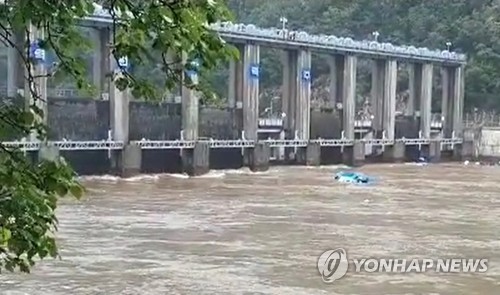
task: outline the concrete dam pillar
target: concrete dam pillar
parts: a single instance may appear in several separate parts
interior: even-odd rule
[[[282,107],[286,115],[285,120],[285,128],[287,132],[287,138],[292,139],[296,138],[304,140],[310,139],[310,109],[311,87],[311,52],[306,50],[290,50],[284,52],[285,56],[283,66],[283,88]]]
[[[259,112],[259,87],[260,65],[260,47],[257,45],[247,44],[244,49],[244,55],[243,64],[244,68],[243,77],[243,98],[242,102],[243,110],[243,130],[245,133],[245,138],[249,140],[257,140]]]
[[[342,106],[342,128],[344,132],[344,136],[348,139],[354,139],[355,107],[356,109],[356,87],[357,65],[357,57],[352,55],[335,55],[329,57],[330,75],[330,104],[336,105],[340,103]]]
[[[397,60],[375,60],[373,65],[372,76],[371,104],[374,115],[373,128],[378,134],[385,130],[385,137],[388,139],[394,139],[395,135],[395,114],[396,108],[397,74]]]
[[[228,98],[228,105],[233,111],[233,124],[234,128],[238,133],[239,138],[243,130],[245,139],[252,140],[257,140],[259,107],[259,89],[260,67],[260,46],[252,44],[247,44],[239,47],[239,60],[230,60]]]
[[[406,112],[407,115],[412,115],[416,117],[418,112],[420,119],[420,129],[423,138],[430,138],[431,131],[432,111],[432,91],[433,87],[432,83],[433,79],[433,65],[429,63],[423,64],[416,63],[410,65],[410,72],[409,89],[410,95]]]
[[[460,67],[444,67],[441,72],[442,76],[442,117],[444,117],[443,126],[443,134],[445,138],[451,138],[452,134],[459,138],[462,134],[463,128],[463,114],[465,77],[464,74],[464,66]]]
[[[8,47],[7,56],[7,97],[15,97],[20,89],[24,89],[24,73],[25,65],[22,60],[17,49],[13,47]],[[13,32],[11,39],[13,43],[15,43],[17,47],[21,49],[24,48],[24,33],[20,32]]]
[[[24,77],[30,76],[35,77],[32,84],[27,79],[23,79],[24,87],[25,103],[31,105],[35,105],[43,111],[43,117],[39,119],[45,124],[47,124],[48,113],[47,100],[47,66],[45,65],[46,53],[41,51],[37,52],[36,48],[32,54],[35,56],[29,56],[34,60],[34,64],[30,69],[24,65],[20,68],[24,70]],[[43,29],[36,27],[30,23],[29,28],[29,40],[33,43],[29,46],[34,46],[38,47],[38,45],[32,45],[39,39],[44,39],[45,33]],[[36,134],[32,134],[31,140],[35,139]],[[18,83],[16,78],[12,83]]]
[[[128,67],[128,64],[119,65],[112,53],[111,49],[113,32],[107,28],[97,29],[92,33],[94,43],[100,50],[94,57],[93,63],[94,81],[96,87],[100,90],[99,92],[103,98],[109,97],[110,113],[110,126],[112,139],[115,141],[121,141],[125,144],[123,150],[114,152],[111,158],[111,168],[114,173],[123,177],[130,177],[140,173],[142,156],[140,147],[129,145],[129,104],[131,94],[129,88],[122,91],[117,88],[115,81],[122,76],[121,67]]]

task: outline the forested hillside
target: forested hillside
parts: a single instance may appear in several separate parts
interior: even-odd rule
[[[372,32],[376,31],[380,32],[379,41],[392,42],[398,44],[409,44],[432,48],[446,48],[446,42],[452,42],[452,49],[468,54],[468,64],[466,70],[466,103],[469,107],[474,106],[483,109],[500,108],[500,1],[482,0],[356,0],[348,1],[344,0],[226,0],[237,22],[250,23],[267,27],[280,27],[279,17],[284,15],[288,20],[288,28],[303,30],[312,33],[325,33],[362,39],[372,38]],[[262,89],[272,91],[278,87],[281,80],[280,65],[276,60],[278,53],[266,49],[262,54]],[[220,83],[228,76],[225,69],[209,77],[210,84],[221,94],[226,91],[220,88],[224,83]],[[328,71],[316,61],[314,74],[317,78]],[[368,79],[359,78],[361,91],[366,91]],[[361,71],[360,76],[369,75],[369,70]]]

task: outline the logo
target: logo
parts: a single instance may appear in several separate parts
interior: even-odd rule
[[[332,283],[344,277],[347,273],[350,265],[352,266],[350,272],[361,273],[359,272],[370,273],[378,272],[385,273],[422,273],[426,272],[449,273],[485,273],[488,269],[488,259],[484,258],[439,258],[407,259],[403,257],[385,258],[354,258],[348,259],[346,250],[342,248],[338,248],[334,250],[328,250],[321,254],[317,262],[318,270],[324,283]]]
[[[348,268],[348,263],[346,251],[342,247],[334,250],[329,250],[323,253],[319,258],[317,264],[318,270],[322,277],[323,282],[328,283],[332,283],[346,275]]]

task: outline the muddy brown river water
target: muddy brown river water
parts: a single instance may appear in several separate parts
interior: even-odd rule
[[[363,187],[337,183],[331,178],[336,167],[279,167],[265,173],[253,174],[244,170],[211,172],[208,176],[188,179],[178,175],[146,176],[128,180],[105,177],[84,179],[89,194],[81,201],[65,201],[58,210],[60,229],[58,236],[62,259],[39,262],[31,274],[0,274],[0,294],[60,295],[67,294],[129,294],[133,295],[182,294],[359,294],[366,295],[401,294],[500,295],[500,167],[467,166],[454,164],[422,167],[409,165],[368,165],[359,170],[377,177],[377,185]],[[348,272],[346,276],[330,285],[323,282],[316,266],[319,255],[326,250],[344,247],[350,257],[445,258],[489,258],[487,273],[418,273]]]

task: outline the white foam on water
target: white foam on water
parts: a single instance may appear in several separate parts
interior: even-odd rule
[[[207,173],[207,174],[196,176],[193,178],[222,178],[226,176],[226,175],[225,171],[221,170],[212,170]]]
[[[189,177],[189,175],[185,174],[165,174],[165,176],[174,178],[183,179],[188,179]]]
[[[143,174],[145,175],[140,175],[128,178],[124,178],[120,180],[130,182],[135,182],[147,180],[151,180],[155,181],[161,178],[159,174]]]
[[[109,175],[103,175],[99,176],[78,176],[77,179],[81,181],[99,181],[114,182],[118,182],[121,178],[117,176]]]

